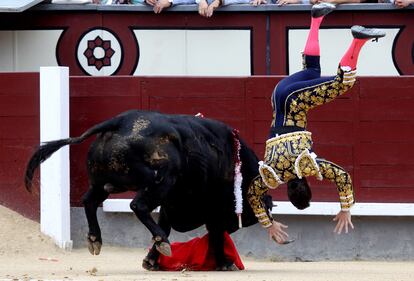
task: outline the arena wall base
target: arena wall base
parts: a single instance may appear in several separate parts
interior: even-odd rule
[[[336,224],[332,221],[333,216],[327,215],[274,215],[275,219],[289,226],[288,231],[290,238],[295,238],[295,242],[288,245],[278,245],[268,239],[267,234],[258,224],[237,231],[232,237],[241,255],[275,261],[329,261],[372,260],[414,260],[414,244],[412,238],[414,231],[414,216],[352,216],[355,229],[346,234],[337,235],[332,232]],[[142,248],[149,249],[151,238],[150,232],[137,220],[133,213],[123,212],[105,212],[99,207],[98,212],[98,219],[102,230],[103,244],[102,255],[105,255],[105,246],[118,246]],[[83,208],[71,207],[72,239],[76,248],[86,247],[85,236],[87,232],[87,225]],[[194,231],[186,233],[180,233],[173,231],[170,237],[170,241],[186,241],[196,236],[201,236],[206,233],[205,228],[202,227]]]

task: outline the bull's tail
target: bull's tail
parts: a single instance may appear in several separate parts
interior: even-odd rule
[[[122,116],[119,116],[114,118],[96,125],[92,127],[85,132],[81,136],[70,138],[57,140],[44,143],[39,146],[30,159],[28,163],[26,168],[25,179],[25,185],[26,189],[30,192],[32,191],[32,181],[34,173],[38,166],[46,160],[55,152],[61,148],[66,145],[77,144],[81,143],[86,139],[93,135],[103,132],[112,131],[116,130],[119,126]]]

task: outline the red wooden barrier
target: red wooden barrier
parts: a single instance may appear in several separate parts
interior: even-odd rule
[[[414,115],[411,109],[414,105],[414,77],[394,77],[374,78],[362,77],[350,92],[333,102],[312,111],[309,116],[309,130],[313,132],[316,153],[346,168],[353,177],[357,202],[414,202],[414,150]],[[255,150],[261,159],[268,132],[271,117],[270,94],[280,77],[197,78],[173,77],[119,77],[71,77],[70,84],[71,136],[77,136],[91,126],[126,110],[137,108],[173,113],[195,114],[201,112],[207,117],[221,120],[240,130],[242,136]],[[0,153],[0,203],[31,217],[38,217],[38,197],[29,196],[23,189],[23,173],[28,158],[39,138],[38,86],[38,74],[0,74]],[[87,148],[92,139],[83,144],[71,146],[71,206],[80,206],[80,197],[88,187],[85,166]],[[315,201],[337,201],[337,194],[334,186],[328,182],[312,181]],[[272,195],[278,200],[286,199],[285,188],[281,188]]]
[[[39,216],[39,199],[38,184],[35,184],[35,194],[32,195],[26,192],[24,185],[24,172],[27,161],[39,140],[39,73],[2,73],[0,76],[0,177],[0,204],[18,211],[26,216],[37,220]]]

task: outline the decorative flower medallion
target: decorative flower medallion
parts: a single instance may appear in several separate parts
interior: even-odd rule
[[[97,28],[89,31],[82,36],[77,47],[77,59],[82,69],[88,74],[94,76],[109,76],[115,74],[122,62],[122,47],[119,41],[111,31],[105,29]]]

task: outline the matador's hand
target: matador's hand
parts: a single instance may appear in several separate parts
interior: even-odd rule
[[[337,221],[337,224],[334,230],[335,233],[340,234],[341,234],[342,231],[345,226],[345,233],[348,233],[348,226],[350,226],[353,230],[354,228],[354,227],[351,220],[351,216],[350,211],[340,211],[335,217],[333,220],[333,221]]]
[[[268,229],[269,239],[273,240],[278,243],[283,245],[289,236],[283,229],[284,228],[288,228],[288,226],[283,224],[276,221],[273,221],[271,226]]]

